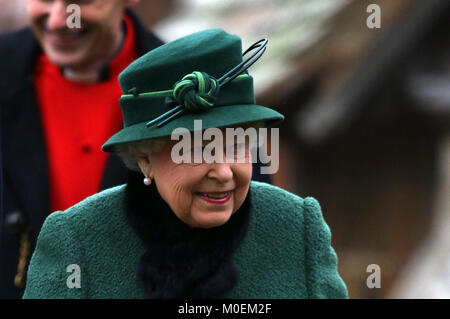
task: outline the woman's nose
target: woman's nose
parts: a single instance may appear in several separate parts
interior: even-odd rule
[[[227,163],[213,163],[215,164],[210,164],[211,168],[208,173],[208,177],[211,178],[216,179],[221,182],[224,183],[229,181],[232,180],[233,176],[233,172],[231,168],[231,165]]]
[[[50,30],[57,30],[66,27],[66,22],[67,17],[66,6],[64,2],[59,0],[57,1],[53,1],[49,9],[49,14],[47,22],[47,28]]]

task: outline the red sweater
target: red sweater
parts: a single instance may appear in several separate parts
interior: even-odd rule
[[[129,17],[125,16],[127,35],[122,48],[118,55],[109,63],[109,77],[108,81],[92,84],[80,84],[72,82],[62,76],[59,68],[53,65],[45,54],[39,55],[34,73],[35,87],[45,137],[49,171],[51,211],[64,210],[100,190],[100,186],[105,167],[108,154],[101,151],[101,146],[107,139],[121,128],[122,122],[122,116],[118,100],[121,95],[121,91],[118,81],[118,76],[122,70],[138,57],[136,47],[133,23]]]

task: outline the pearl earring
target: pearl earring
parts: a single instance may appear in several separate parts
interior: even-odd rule
[[[145,177],[143,181],[143,183],[147,186],[148,186],[152,183],[152,179],[147,177]]]

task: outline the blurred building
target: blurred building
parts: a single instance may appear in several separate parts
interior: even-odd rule
[[[391,294],[391,290],[409,267],[410,258],[425,259],[425,255],[415,252],[431,235],[432,225],[450,212],[438,204],[442,190],[440,156],[450,111],[449,93],[449,2],[439,0],[435,1],[380,1],[383,25],[378,34],[364,27],[366,2],[360,1],[350,4],[335,20],[334,37],[311,55],[313,60],[319,60],[317,67],[293,92],[289,100],[304,102],[292,114],[292,131],[297,132],[298,154],[293,161],[302,164],[297,176],[300,189],[319,197],[334,233],[335,246],[340,250],[342,273],[349,285],[351,296],[358,297],[440,297],[449,296],[438,292],[440,286],[449,280],[443,273],[439,276],[441,284],[433,285],[436,280],[426,276],[408,283],[408,289]],[[367,265],[373,263],[380,265],[383,279],[381,289],[368,289],[365,282]],[[445,259],[449,262],[449,250],[433,249],[434,259]],[[342,43],[360,44],[360,50],[341,52]],[[417,294],[423,287],[423,282],[430,282],[428,293]],[[414,267],[408,271],[414,273],[409,279],[419,276]],[[312,62],[303,60],[300,64]]]

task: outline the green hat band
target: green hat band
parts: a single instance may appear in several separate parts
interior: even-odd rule
[[[255,100],[253,86],[253,78],[247,74],[240,75],[220,89],[216,79],[203,72],[194,71],[194,72],[185,76],[174,85],[174,89],[154,92],[146,92],[137,94],[132,90],[128,91],[133,94],[122,95],[119,101],[124,115],[124,127],[154,119],[168,111],[168,107],[173,107],[181,103],[187,109],[192,112],[203,112],[213,107],[248,104],[254,104]]]

